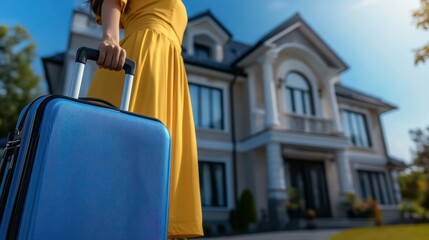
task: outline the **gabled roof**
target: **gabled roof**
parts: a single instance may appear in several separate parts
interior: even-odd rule
[[[361,102],[381,107],[387,110],[392,110],[397,109],[397,107],[385,101],[375,97],[350,88],[340,84],[336,84],[335,87],[336,95],[342,97]]]
[[[322,46],[329,50],[329,51],[338,62],[344,66],[344,68],[342,71],[346,70],[348,67],[346,63],[334,52],[332,48],[327,45],[326,43],[309,25],[301,16],[299,13],[297,13],[279,25],[265,35],[250,49],[234,62],[234,65],[237,64],[251,53],[257,49],[270,39],[281,33],[295,24],[300,23],[311,32],[311,33],[317,40]]]
[[[231,33],[216,17],[212,14],[210,10],[208,10],[206,11],[201,13],[193,16],[188,19],[188,23],[195,21],[202,18],[207,17],[211,18],[223,31],[230,37],[228,38],[232,38],[232,34]]]

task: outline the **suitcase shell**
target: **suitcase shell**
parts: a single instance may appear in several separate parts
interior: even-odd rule
[[[19,130],[10,140],[19,140],[18,151],[14,154],[5,153],[1,166],[2,181],[0,239],[167,239],[171,140],[168,130],[159,120],[96,104],[63,96],[45,96],[36,100],[22,111],[17,126]]]

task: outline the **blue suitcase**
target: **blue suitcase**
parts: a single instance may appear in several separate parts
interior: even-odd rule
[[[75,98],[53,95],[40,97],[27,106],[21,113],[15,133],[11,134],[0,165],[1,188],[0,211],[0,239],[162,239],[167,239],[171,139],[167,128],[158,120],[95,103],[77,99],[84,66],[87,59],[98,59],[98,51],[82,47],[78,52],[76,60],[75,81],[72,94]],[[124,93],[120,109],[127,109],[134,70],[134,63],[127,60]]]

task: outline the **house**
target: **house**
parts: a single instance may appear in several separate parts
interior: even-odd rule
[[[210,11],[190,17],[183,41],[183,54],[189,82],[198,141],[200,183],[204,222],[215,230],[227,225],[230,210],[234,209],[236,200],[245,189],[249,189],[254,196],[258,221],[269,221],[271,227],[282,228],[291,219],[286,210],[286,202],[293,197],[299,200],[298,217],[302,216],[307,209],[313,209],[319,218],[336,219],[347,217],[345,205],[347,195],[353,193],[361,199],[374,198],[381,206],[384,218],[391,221],[398,219],[397,204],[402,200],[397,179],[397,169],[403,163],[390,157],[387,151],[381,120],[381,114],[394,110],[395,106],[378,98],[342,85],[340,76],[349,66],[317,34],[299,14],[293,16],[261,38],[256,44],[250,45],[234,40],[232,34]],[[73,14],[67,51],[43,59],[50,90],[56,93],[66,94],[70,85],[76,50],[81,46],[97,47],[101,34],[101,29],[87,11],[77,10]],[[90,84],[91,77],[97,68],[93,63],[86,71],[81,95],[85,95]]]

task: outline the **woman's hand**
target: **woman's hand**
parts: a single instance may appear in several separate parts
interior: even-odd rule
[[[101,15],[103,26],[103,37],[101,42],[98,48],[100,52],[99,58],[97,62],[100,68],[105,68],[118,71],[122,69],[125,62],[126,57],[126,53],[124,49],[119,45],[119,25],[121,13],[120,5],[120,1],[116,0],[104,0],[102,4],[102,8]]]
[[[123,67],[125,63],[126,55],[126,51],[119,44],[117,40],[116,41],[107,37],[105,37],[99,45],[98,50],[99,48],[100,54],[97,63],[99,67],[118,71],[122,70]]]

